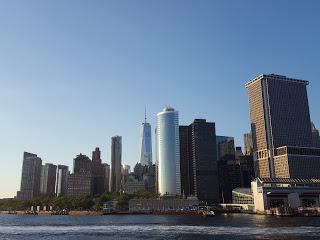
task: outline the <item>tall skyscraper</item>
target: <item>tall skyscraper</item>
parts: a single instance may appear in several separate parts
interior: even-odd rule
[[[56,186],[56,195],[59,196],[66,196],[67,194],[67,187],[68,175],[69,171],[68,170],[68,166],[62,165],[58,165],[57,168]]]
[[[317,129],[316,128],[314,123],[313,122],[311,123],[312,129],[312,133],[313,143],[314,147],[320,148],[320,139],[319,130]]]
[[[93,187],[93,194],[95,195],[104,193],[105,189],[105,172],[102,164],[101,155],[100,149],[97,146],[94,151],[92,153],[92,167]]]
[[[20,200],[28,200],[39,196],[40,190],[40,184],[41,172],[42,160],[35,154],[24,152],[23,157],[23,164],[22,169],[21,182],[20,191],[17,192],[17,199]]]
[[[208,122],[204,119],[195,119],[193,123],[188,126],[180,126],[180,138],[181,176],[183,194],[197,196],[200,201],[204,203],[220,203],[217,154],[215,124],[215,123]]]
[[[158,190],[161,195],[170,195],[181,194],[180,164],[180,155],[179,132],[179,124],[178,111],[175,111],[172,107],[167,107],[157,114],[157,134],[156,132],[157,140],[156,139],[157,147],[157,153],[158,169],[157,173],[158,177]]]
[[[56,175],[57,167],[57,166],[50,163],[46,163],[45,165],[42,165],[41,170],[40,189],[40,191],[41,195],[52,196],[56,195],[55,194]]]
[[[151,125],[147,122],[146,111],[145,112],[145,120],[143,124],[142,122],[141,129],[141,150],[140,163],[144,166],[151,166],[152,164],[152,153],[151,134]]]
[[[253,146],[256,175],[261,177],[282,178],[316,178],[320,177],[320,150],[313,147],[307,92],[308,81],[300,80],[278,75],[271,74],[269,75],[260,75],[246,84],[249,96],[249,100]]]
[[[121,136],[113,136],[111,140],[111,162],[110,181],[110,186],[109,188],[110,192],[120,192],[121,190],[121,182],[122,176],[121,177],[121,172],[122,144],[122,140]]]

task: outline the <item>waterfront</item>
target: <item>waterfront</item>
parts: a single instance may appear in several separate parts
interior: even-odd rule
[[[83,239],[173,239],[220,239],[224,240],[229,239],[236,239],[240,240],[249,239],[291,240],[306,239],[319,239],[320,231],[320,218],[286,217],[279,217],[256,215],[249,215],[236,214],[232,215],[223,215],[210,218],[204,218],[200,216],[132,215],[84,216],[37,216],[15,215],[0,215],[0,239],[43,239],[47,240],[56,239],[82,240]]]

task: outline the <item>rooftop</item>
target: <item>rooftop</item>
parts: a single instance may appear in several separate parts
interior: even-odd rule
[[[282,75],[272,74],[261,74],[247,83],[245,85],[246,89],[247,88],[252,84],[263,79],[276,79],[276,80],[292,82],[297,83],[308,85],[309,83],[308,81],[304,80],[296,79],[287,77]]]

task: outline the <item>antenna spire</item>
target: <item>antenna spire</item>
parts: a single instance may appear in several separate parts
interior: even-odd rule
[[[145,124],[147,122],[147,118],[146,109],[146,104],[145,106]]]

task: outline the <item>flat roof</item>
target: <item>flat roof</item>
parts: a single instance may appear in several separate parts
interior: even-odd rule
[[[262,183],[266,183],[283,184],[320,184],[320,179],[299,179],[281,178],[258,178],[257,180],[261,182]]]
[[[287,77],[282,75],[272,74],[260,74],[255,78],[251,80],[247,83],[245,85],[246,89],[247,88],[252,84],[256,82],[266,78],[271,79],[275,79],[285,81],[298,83],[308,85],[309,83],[308,81],[304,80],[296,79]]]

